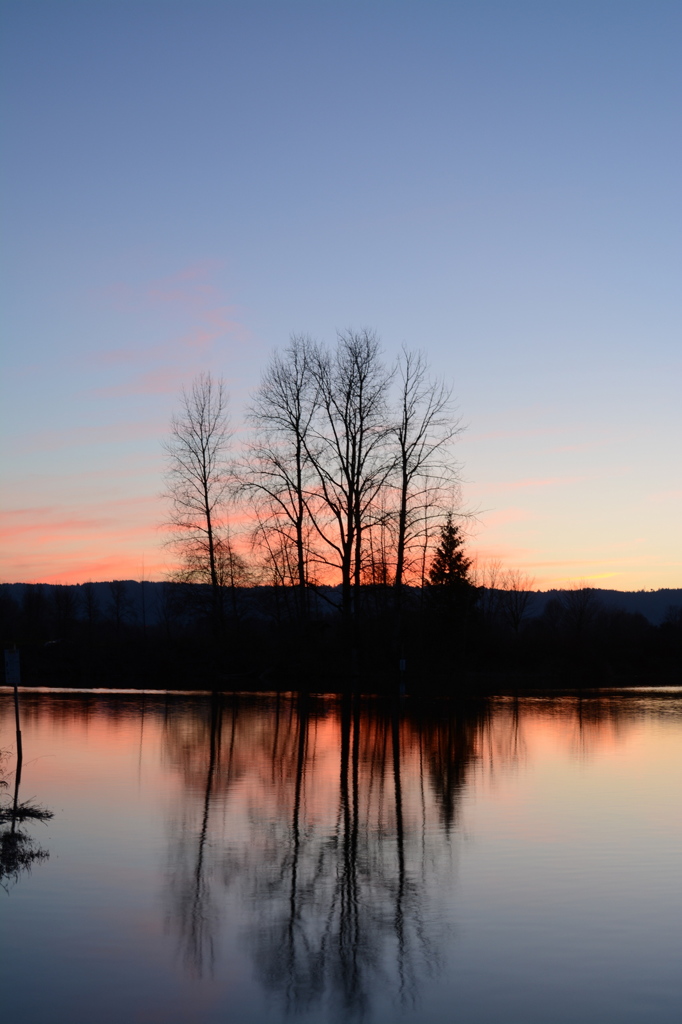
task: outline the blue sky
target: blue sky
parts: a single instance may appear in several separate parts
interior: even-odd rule
[[[427,351],[434,371],[452,381],[466,431],[459,446],[466,506],[481,510],[469,541],[480,557],[527,571],[541,588],[581,581],[623,589],[682,585],[680,201],[682,7],[674,2],[601,2],[340,3],[6,0],[2,6],[2,290],[5,552],[2,579],[63,581],[140,575],[160,576],[170,556],[162,547],[162,439],[181,384],[204,368],[226,375],[237,423],[268,354],[296,330],[332,341],[336,328],[372,326],[391,355],[403,342]]]

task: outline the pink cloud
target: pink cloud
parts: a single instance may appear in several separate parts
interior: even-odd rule
[[[232,314],[236,311],[236,307],[226,305],[201,311],[200,317],[208,327],[201,324],[196,325],[186,333],[161,344],[131,348],[118,348],[99,353],[91,358],[96,365],[106,367],[145,363],[152,361],[183,358],[190,351],[208,351],[213,343],[222,337],[231,336],[241,343],[246,343],[251,336],[247,328]]]
[[[144,563],[146,579],[162,579],[176,558],[165,545],[169,528],[163,523],[167,508],[157,495],[145,495],[134,499],[89,502],[82,505],[49,504],[18,508],[4,512],[0,517],[0,532],[4,538],[4,556],[0,565],[0,579],[4,581],[35,582],[78,582],[119,578],[140,578]],[[248,555],[249,551],[248,532],[249,520],[246,514],[232,516],[233,542]]]
[[[485,529],[489,529],[517,522],[529,521],[535,519],[535,514],[527,509],[512,507],[497,509],[488,511],[484,510],[479,513],[480,519],[480,528]]]
[[[534,428],[536,429],[516,430],[500,430],[481,433],[465,433],[463,440],[477,442],[482,441],[515,439],[533,437],[541,437],[564,433],[566,432],[564,428]]]
[[[610,579],[618,576],[622,576],[623,572],[607,572],[605,573],[598,573],[586,576],[582,576],[574,580],[577,582],[595,580]]]
[[[139,557],[119,555],[97,558],[93,557],[76,559],[72,557],[61,562],[56,558],[46,570],[36,572],[34,566],[28,561],[18,568],[17,582],[46,583],[74,584],[89,581],[97,582],[118,579],[142,579],[142,563]],[[164,561],[146,557],[144,564],[144,578],[151,580],[163,579],[167,572],[168,567]]]
[[[145,289],[143,293],[145,300],[153,304],[179,304],[187,306],[203,308],[207,302],[213,301],[220,296],[220,289],[210,282],[210,275],[221,266],[218,262],[205,261],[154,282]]]
[[[592,440],[579,443],[563,445],[547,449],[547,452],[552,453],[579,452],[594,450],[608,446],[614,443],[616,439],[607,439],[603,440]]]
[[[576,559],[568,559],[550,560],[530,561],[526,563],[534,568],[553,568],[577,566],[602,566],[606,564],[621,564],[621,560],[595,559],[580,558]]]
[[[90,503],[85,506],[86,511],[70,512],[68,506],[40,506],[3,511],[0,515],[0,530],[4,536],[36,530],[79,532],[85,529],[99,529],[107,525],[120,524],[122,518],[139,517],[140,511],[144,513],[155,509],[158,516],[159,502],[156,497],[144,496],[131,499],[122,499],[106,502]]]
[[[199,263],[142,288],[135,289],[120,285],[114,286],[113,295],[125,295],[127,312],[133,306],[178,307],[183,319],[193,318],[196,322],[183,333],[161,344],[131,348],[121,347],[97,354],[91,358],[95,366],[112,368],[147,364],[148,370],[125,382],[91,392],[98,396],[108,397],[132,394],[159,394],[177,390],[182,381],[196,374],[196,359],[199,354],[204,365],[211,355],[217,341],[229,338],[243,345],[252,340],[250,332],[240,320],[237,307],[226,302],[221,290],[209,279],[217,264]]]
[[[44,546],[51,544],[59,537],[74,535],[82,537],[83,533],[94,530],[100,532],[112,524],[113,520],[105,518],[81,517],[71,517],[61,520],[57,519],[33,518],[10,525],[3,526],[2,533],[3,539],[10,542],[31,533],[40,535],[30,542],[34,545]]]
[[[523,562],[525,564],[530,553],[529,549],[517,546],[492,543],[494,544],[472,544],[469,551],[475,558],[479,564],[484,564],[491,561],[498,561],[508,564],[515,564]]]
[[[101,301],[121,312],[130,312],[146,306],[177,304],[188,306],[195,306],[219,295],[221,290],[210,282],[210,276],[222,266],[218,261],[204,261],[142,286],[136,286],[123,281],[118,281],[91,293],[96,300]]]
[[[172,368],[161,368],[135,375],[124,383],[103,388],[93,389],[90,393],[99,397],[120,397],[134,395],[152,395],[176,393],[181,387],[187,375],[180,370]]]
[[[525,489],[532,488],[540,488],[571,485],[582,482],[588,479],[586,476],[575,476],[571,477],[562,477],[528,478],[517,481],[511,481],[493,482],[479,486],[489,489],[504,491]]]
[[[130,566],[136,566],[133,576],[139,576],[143,559],[149,579],[162,572],[166,562],[162,555],[158,524],[163,515],[163,508],[156,497],[146,496],[135,499],[93,503],[81,508],[54,505],[12,510],[3,514],[0,523],[7,550],[2,567],[2,579],[30,582],[82,581],[88,579],[111,579],[113,574],[130,576]]]

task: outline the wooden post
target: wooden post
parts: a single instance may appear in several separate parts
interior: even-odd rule
[[[16,647],[12,650],[5,650],[5,667],[6,685],[13,686],[14,690],[15,721],[16,727],[17,757],[18,764],[17,770],[20,774],[22,757],[23,756],[18,693],[18,687],[20,683],[20,654]]]

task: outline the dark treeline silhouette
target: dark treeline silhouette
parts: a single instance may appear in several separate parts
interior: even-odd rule
[[[401,685],[410,693],[485,691],[507,685],[557,685],[680,682],[682,675],[682,593],[675,591],[639,595],[642,608],[661,606],[651,618],[626,607],[638,595],[583,589],[541,594],[463,585],[402,587],[399,601],[394,588],[368,584],[358,589],[359,618],[350,637],[341,612],[341,588],[320,588],[309,592],[304,615],[294,587],[228,588],[221,634],[214,633],[213,598],[209,584],[112,582],[105,585],[0,585],[0,637],[5,648],[16,644],[21,652],[23,684],[41,685],[208,689],[309,689],[323,691],[396,692]]]
[[[27,684],[80,686],[289,689],[303,687],[334,691],[353,689],[392,691],[403,679],[409,692],[453,691],[498,685],[514,677],[531,685],[571,684],[584,679],[589,683],[679,681],[682,661],[682,618],[677,591],[653,596],[669,600],[669,609],[658,623],[601,599],[598,591],[585,588],[546,595],[473,588],[404,587],[399,608],[392,589],[367,584],[360,589],[361,614],[351,649],[338,606],[341,594],[333,587],[310,595],[305,620],[292,587],[235,588],[226,604],[224,634],[214,636],[210,588],[199,584],[116,583],[86,586],[4,585],[0,588],[0,633],[4,647],[17,644],[22,654],[22,681]]]

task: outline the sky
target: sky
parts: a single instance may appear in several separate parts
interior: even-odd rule
[[[475,511],[466,540],[480,567],[495,562],[527,574],[538,589],[585,584],[624,590],[682,587],[682,367],[681,212],[682,6],[674,0],[470,0],[464,2],[120,0],[5,0],[0,6],[1,199],[2,465],[3,549],[0,580],[66,582],[120,578],[162,579],[172,563],[163,528],[163,441],[182,386],[207,369],[226,378],[236,428],[271,352],[298,331],[332,343],[339,328],[375,328],[390,359],[403,343],[426,352],[434,374],[452,383],[464,431],[458,444],[464,509]]]

